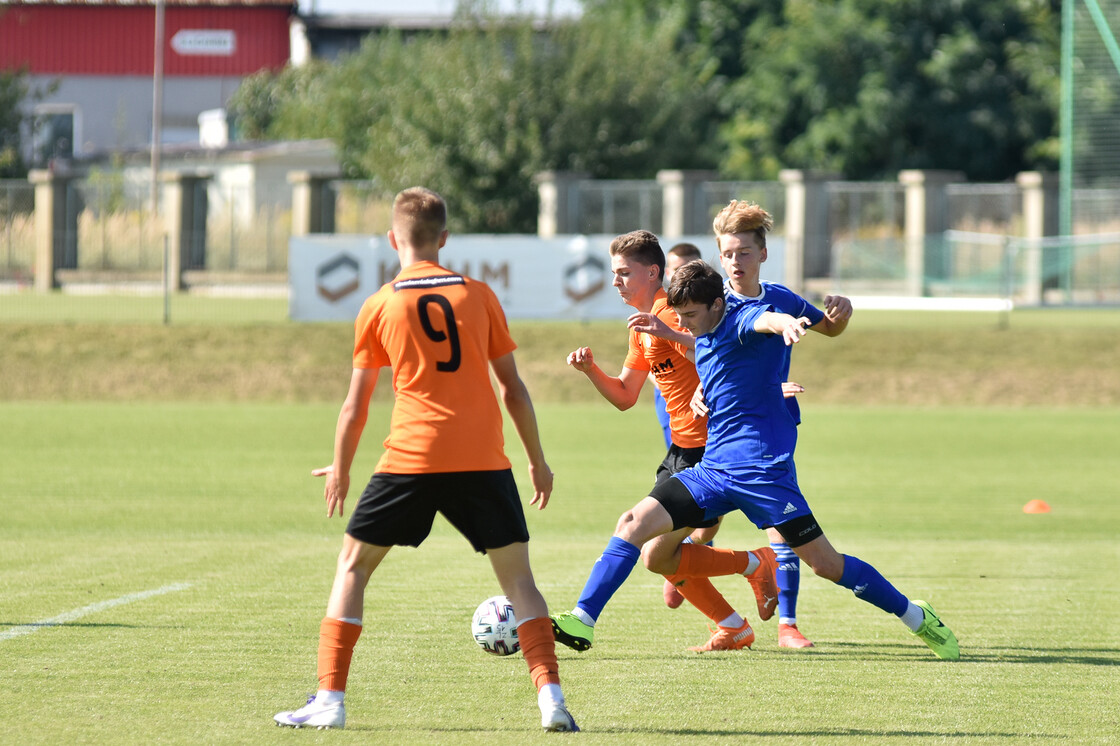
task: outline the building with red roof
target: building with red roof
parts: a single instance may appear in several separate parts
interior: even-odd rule
[[[34,161],[41,166],[51,159],[148,148],[152,141],[155,69],[156,0],[0,0],[0,70],[25,70],[42,98],[30,104],[38,124],[34,139]],[[199,142],[199,116],[208,110],[222,109],[245,77],[262,69],[281,69],[290,59],[290,23],[297,10],[296,0],[164,0],[162,143]]]

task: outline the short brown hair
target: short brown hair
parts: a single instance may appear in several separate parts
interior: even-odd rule
[[[443,198],[435,192],[423,187],[412,187],[399,192],[394,199],[392,211],[392,225],[395,234],[411,246],[419,246],[435,244],[446,229],[447,209]]]
[[[678,243],[668,250],[667,255],[677,256],[689,260],[702,258],[702,252],[698,247],[691,243]]]
[[[769,213],[756,204],[744,201],[733,200],[718,213],[713,220],[713,230],[717,238],[717,246],[722,235],[730,235],[742,233],[755,233],[761,247],[766,248],[766,233],[773,229],[773,220]]]
[[[701,303],[710,309],[717,298],[724,298],[724,288],[722,276],[708,264],[700,260],[695,260],[684,265],[676,271],[667,291],[667,304],[675,308],[691,303]]]
[[[625,234],[619,235],[610,243],[609,252],[611,256],[620,256],[637,261],[645,266],[658,266],[658,281],[664,277],[665,256],[658,239],[653,233],[645,230],[638,230]]]

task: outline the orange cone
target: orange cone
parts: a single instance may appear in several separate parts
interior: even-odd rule
[[[1051,507],[1045,501],[1038,499],[1032,499],[1023,508],[1023,513],[1036,514],[1047,513],[1051,512]]]

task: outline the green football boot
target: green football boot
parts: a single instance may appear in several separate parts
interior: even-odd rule
[[[915,600],[914,604],[923,610],[924,617],[921,627],[912,634],[923,640],[938,657],[944,660],[959,660],[960,656],[958,642],[954,634],[941,620],[928,602]]]
[[[569,612],[558,613],[550,616],[555,640],[579,652],[586,651],[592,647],[593,637],[593,627],[589,626]]]

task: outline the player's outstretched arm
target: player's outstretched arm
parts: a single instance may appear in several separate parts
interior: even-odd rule
[[[846,328],[853,313],[853,308],[849,298],[838,295],[830,295],[824,297],[824,317],[820,323],[810,328],[827,336],[834,337],[842,333]]]
[[[336,427],[333,462],[330,466],[312,470],[312,476],[325,476],[324,497],[327,507],[327,516],[332,517],[337,507],[338,515],[342,517],[350,481],[349,473],[368,415],[369,402],[377,381],[379,369],[362,369],[354,368],[349,390],[341,409]]]
[[[611,377],[595,364],[593,353],[589,347],[581,347],[568,355],[566,359],[568,365],[585,374],[602,396],[619,409],[624,411],[632,407],[636,402],[648,372],[624,367],[618,377]]]
[[[695,349],[696,338],[685,331],[673,329],[653,313],[637,312],[628,317],[627,324],[629,329],[644,333],[676,343],[691,350]]]
[[[517,371],[512,351],[489,362],[498,382],[499,390],[502,400],[513,421],[528,458],[530,478],[534,493],[530,503],[543,510],[548,503],[553,486],[553,474],[545,460],[534,409],[528,392]]]
[[[806,334],[810,319],[804,317],[794,317],[788,314],[767,311],[761,314],[756,318],[754,326],[755,331],[782,335],[787,346],[798,343]]]

